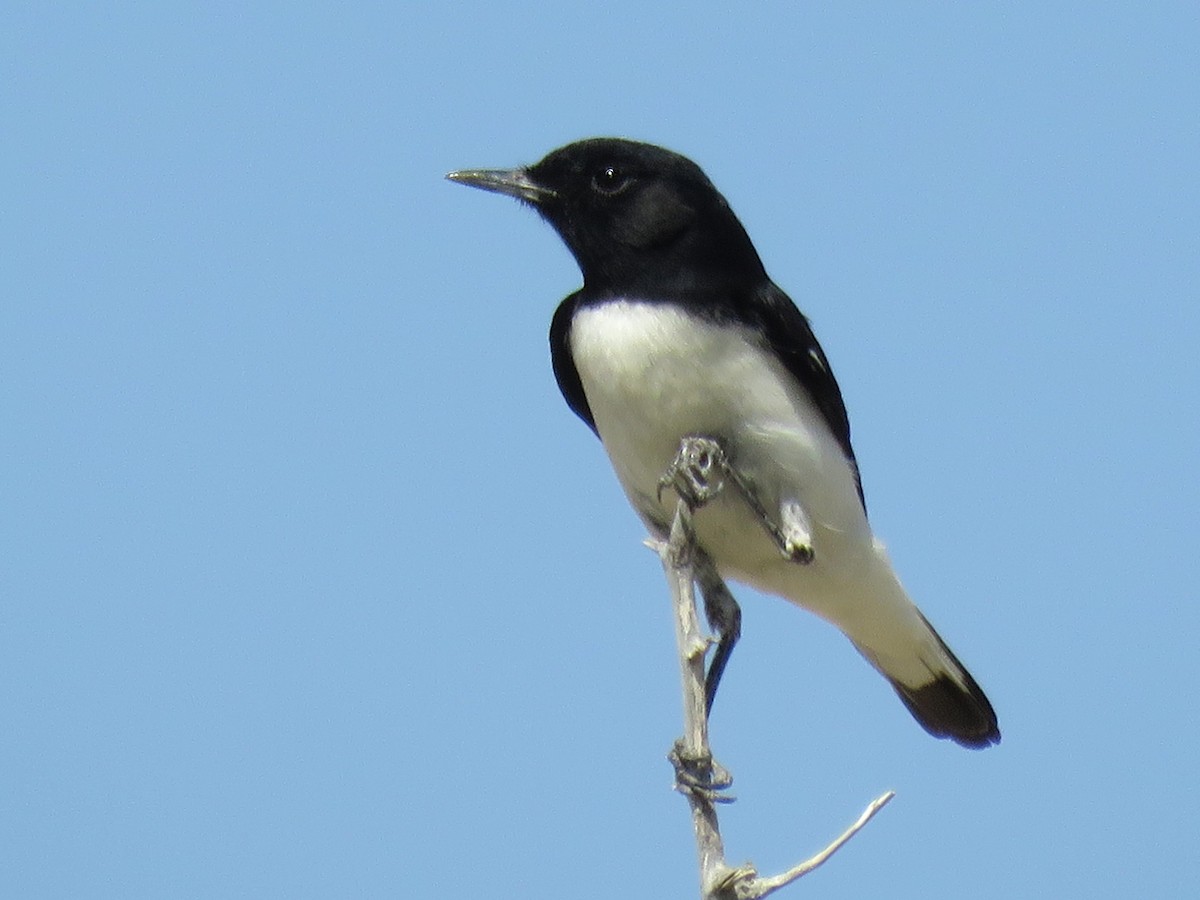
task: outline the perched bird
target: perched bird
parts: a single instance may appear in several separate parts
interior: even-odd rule
[[[907,595],[869,524],[840,386],[805,316],[770,279],[744,228],[724,198],[695,163],[667,149],[622,139],[602,138],[571,143],[524,169],[457,171],[446,176],[453,181],[519,198],[537,210],[565,241],[582,271],[583,287],[563,300],[552,320],[550,336],[554,374],[568,406],[599,435],[629,501],[654,535],[667,534],[677,500],[661,490],[685,436],[708,438],[724,453],[743,490],[725,490],[694,516],[696,538],[715,570],[700,579],[711,619],[723,584],[717,572],[804,607],[838,627],[891,685],[915,718],[930,734],[978,749],[1001,740],[994,710],[981,689]],[[722,634],[721,658],[709,667],[709,702],[740,626],[740,613],[714,625]]]

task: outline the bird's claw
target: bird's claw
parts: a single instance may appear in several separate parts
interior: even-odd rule
[[[725,478],[731,471],[724,449],[716,439],[700,436],[686,436],[682,440],[676,457],[657,484],[657,499],[661,502],[664,490],[670,488],[693,510],[703,506],[719,493],[724,486]]]
[[[684,751],[681,740],[676,742],[667,757],[675,769],[675,790],[686,795],[694,795],[710,803],[732,803],[736,798],[724,792],[733,784],[733,776],[707,753],[697,756]]]

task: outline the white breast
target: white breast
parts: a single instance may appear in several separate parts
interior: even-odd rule
[[[788,500],[800,500],[816,525],[817,558],[821,559],[822,541],[830,551],[830,535],[870,541],[849,461],[805,391],[750,330],[725,324],[717,325],[673,305],[615,301],[576,312],[571,328],[571,349],[598,431],[621,482],[635,508],[648,520],[669,521],[669,512],[655,500],[657,481],[672,461],[684,434],[702,434],[722,440],[741,472],[755,483],[760,499],[769,510]],[[754,571],[779,560],[779,554],[736,498],[724,497],[715,509],[703,511],[696,521],[702,541],[721,567],[737,571],[744,580],[759,583]],[[665,505],[673,510],[675,498],[668,492]]]

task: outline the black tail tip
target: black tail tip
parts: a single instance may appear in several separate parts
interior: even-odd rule
[[[915,688],[893,681],[893,687],[919,724],[934,737],[949,739],[966,748],[982,749],[1000,742],[1001,736],[993,707],[971,676],[964,671],[966,684],[962,685],[947,675],[941,675],[925,685]]]

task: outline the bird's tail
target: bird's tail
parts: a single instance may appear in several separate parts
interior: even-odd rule
[[[840,573],[836,565],[822,570],[821,552],[812,566],[778,568],[782,579],[750,581],[762,589],[784,596],[835,625],[885,678],[920,725],[934,737],[950,739],[967,748],[983,748],[999,742],[1001,737],[994,709],[979,685],[918,609],[897,578],[882,544],[875,540],[870,556],[854,565],[845,559]]]
[[[891,672],[865,647],[856,644],[861,653],[886,677],[900,698],[920,725],[933,736],[950,739],[965,747],[979,749],[998,743],[1001,737],[995,712],[990,702],[975,680],[920,612],[916,612],[931,638],[921,655],[929,678],[923,682],[909,675],[903,678]]]
[[[908,596],[888,562],[882,545],[877,544],[875,569],[866,581],[870,603],[844,604],[833,619],[861,653],[886,678],[919,724],[934,737],[947,738],[967,748],[983,748],[1001,741],[995,710],[977,683]]]

